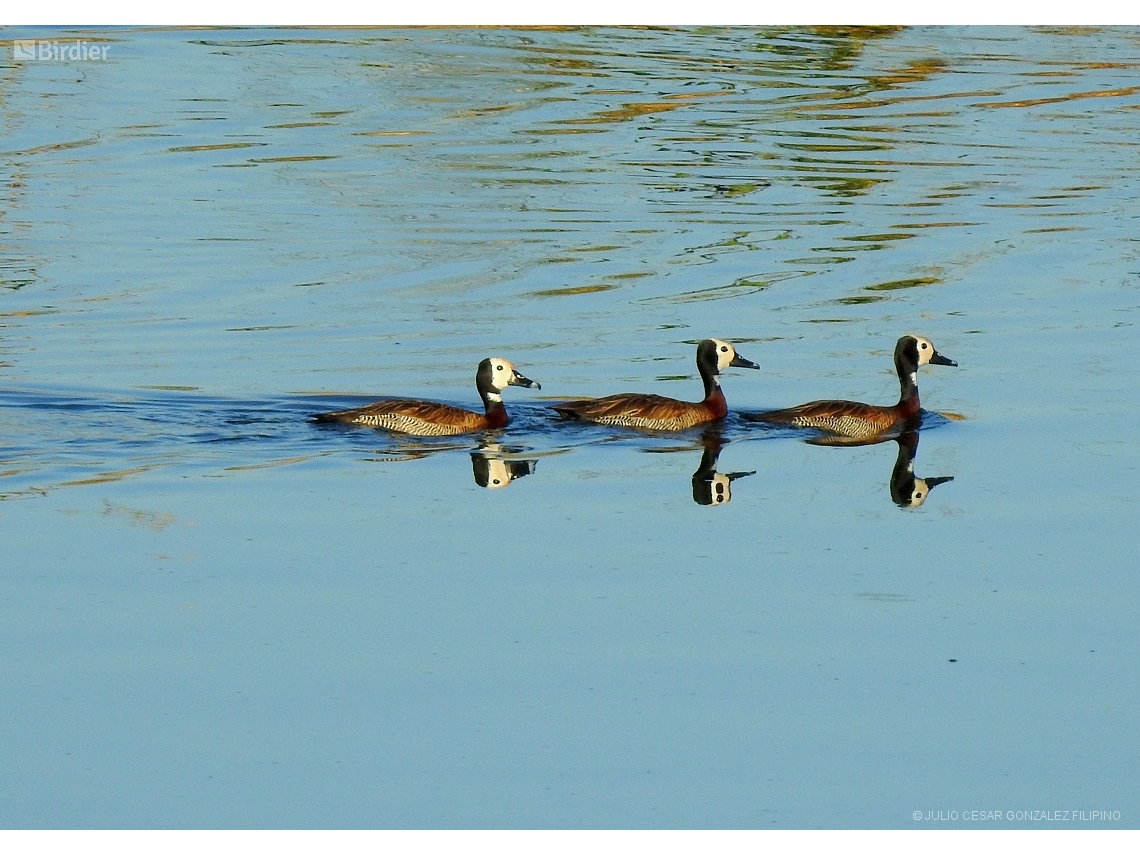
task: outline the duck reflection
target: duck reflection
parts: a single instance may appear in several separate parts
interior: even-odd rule
[[[917,508],[923,504],[934,487],[953,480],[953,476],[944,476],[925,478],[917,477],[914,473],[914,462],[919,442],[919,435],[917,431],[908,431],[896,438],[898,445],[898,452],[890,481],[890,491],[892,499],[900,508]]]
[[[731,483],[735,480],[755,474],[755,471],[726,473],[718,472],[716,468],[720,453],[727,442],[724,438],[719,425],[706,428],[698,439],[687,444],[645,448],[641,449],[647,453],[659,454],[691,451],[698,447],[702,448],[702,455],[698,467],[692,476],[692,494],[694,502],[701,505],[712,506],[727,504],[731,499]]]
[[[726,504],[731,500],[731,484],[734,480],[755,474],[756,471],[724,473],[716,471],[718,459],[725,442],[719,431],[714,429],[705,432],[701,438],[703,452],[699,466],[692,476],[692,489],[693,499],[697,504],[714,506]]]
[[[478,486],[489,489],[498,489],[507,486],[515,480],[534,473],[537,463],[536,459],[521,459],[511,456],[523,453],[524,449],[517,447],[506,447],[495,444],[489,444],[476,451],[470,452],[474,479]]]
[[[908,430],[895,437],[883,437],[864,440],[829,435],[812,437],[805,440],[808,444],[835,447],[847,447],[872,445],[894,440],[898,445],[898,452],[889,483],[892,500],[901,508],[918,508],[924,503],[934,487],[953,480],[953,476],[922,478],[914,475],[914,463],[919,443],[919,430]]]
[[[476,450],[470,450],[470,443],[438,442],[425,443],[400,441],[387,448],[379,450],[364,459],[371,462],[389,463],[420,460],[436,454],[469,450],[474,480],[478,486],[489,489],[503,488],[521,477],[534,473],[537,459],[525,459],[518,456],[525,453],[526,449],[520,446],[507,446],[482,440]]]

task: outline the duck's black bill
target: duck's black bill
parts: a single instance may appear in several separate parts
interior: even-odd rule
[[[958,363],[955,361],[946,357],[935,351],[929,361],[931,364],[942,365],[957,367]]]
[[[531,388],[541,389],[541,385],[537,382],[525,377],[517,372],[515,372],[509,381],[509,385],[513,385]]]
[[[729,364],[732,367],[739,367],[757,369],[761,368],[758,364],[744,358],[737,353]]]

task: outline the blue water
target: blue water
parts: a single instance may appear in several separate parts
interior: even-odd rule
[[[5,30],[0,58],[0,623],[0,827],[1137,828],[1137,514],[1140,270],[1140,31],[1129,28],[439,30]],[[815,446],[803,432],[764,429],[736,415],[825,397],[893,404],[898,392],[890,354],[905,332],[922,333],[959,366],[920,369],[925,420],[917,445]],[[762,370],[724,372],[731,415],[718,430],[652,434],[552,421],[549,402],[637,390],[696,400],[695,343],[711,335],[730,340]],[[309,414],[405,395],[476,407],[475,365],[502,355],[543,388],[505,390],[511,425],[494,435],[420,439],[309,424]],[[107,60],[16,61],[11,39],[107,46]],[[895,504],[902,453],[921,479],[943,478],[917,508]],[[706,504],[712,471],[733,476],[719,505]],[[1032,819],[1040,810],[1073,812],[1069,820]]]

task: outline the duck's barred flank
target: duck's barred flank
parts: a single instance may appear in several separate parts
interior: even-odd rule
[[[812,416],[808,415],[792,417],[790,424],[801,427],[818,429],[853,438],[868,438],[873,437],[890,428],[894,421],[894,418],[874,419],[852,415],[825,414]]]
[[[396,413],[361,413],[350,419],[348,423],[375,428],[380,428],[412,435],[427,436],[443,436],[460,434],[465,432],[467,428],[457,425],[433,423],[407,415]]]
[[[684,429],[700,423],[705,420],[694,416],[690,418],[679,416],[675,418],[663,419],[640,418],[632,416],[598,417],[597,423],[605,425],[628,427],[649,430],[669,430]]]
[[[602,425],[634,428],[648,430],[672,430],[685,429],[709,420],[708,414],[696,408],[681,412],[675,407],[672,412],[657,416],[651,414],[641,415],[634,412],[592,413],[587,410],[585,415],[579,415],[572,406],[554,408],[560,413],[571,418],[583,418]],[[668,402],[684,404],[684,402]]]

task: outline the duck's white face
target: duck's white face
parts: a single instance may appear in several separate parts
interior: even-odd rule
[[[490,358],[492,374],[492,387],[496,392],[500,392],[510,384],[516,373],[515,369],[512,363],[507,360],[500,358]]]
[[[933,356],[935,355],[936,351],[933,345],[928,339],[915,335],[910,336],[915,340],[918,354],[918,366],[924,366],[928,364]]]
[[[717,362],[718,370],[723,370],[730,366],[736,355],[734,347],[728,342],[718,339],[710,339],[715,343],[717,352]]]
[[[513,478],[505,460],[490,458],[487,462],[488,469],[487,482],[484,486],[489,489],[497,489],[507,486]]]
[[[711,480],[711,504],[714,506],[725,504],[731,500],[731,478],[727,475],[719,473],[714,473]]]
[[[920,507],[925,501],[930,492],[930,488],[924,480],[920,478],[916,478],[911,493],[909,502],[906,507],[913,508]]]
[[[499,393],[509,385],[513,385],[541,389],[541,385],[519,374],[511,362],[503,358],[493,357],[486,360],[490,363],[491,373],[490,391],[488,393],[488,398],[493,401],[501,402],[501,397]]]

